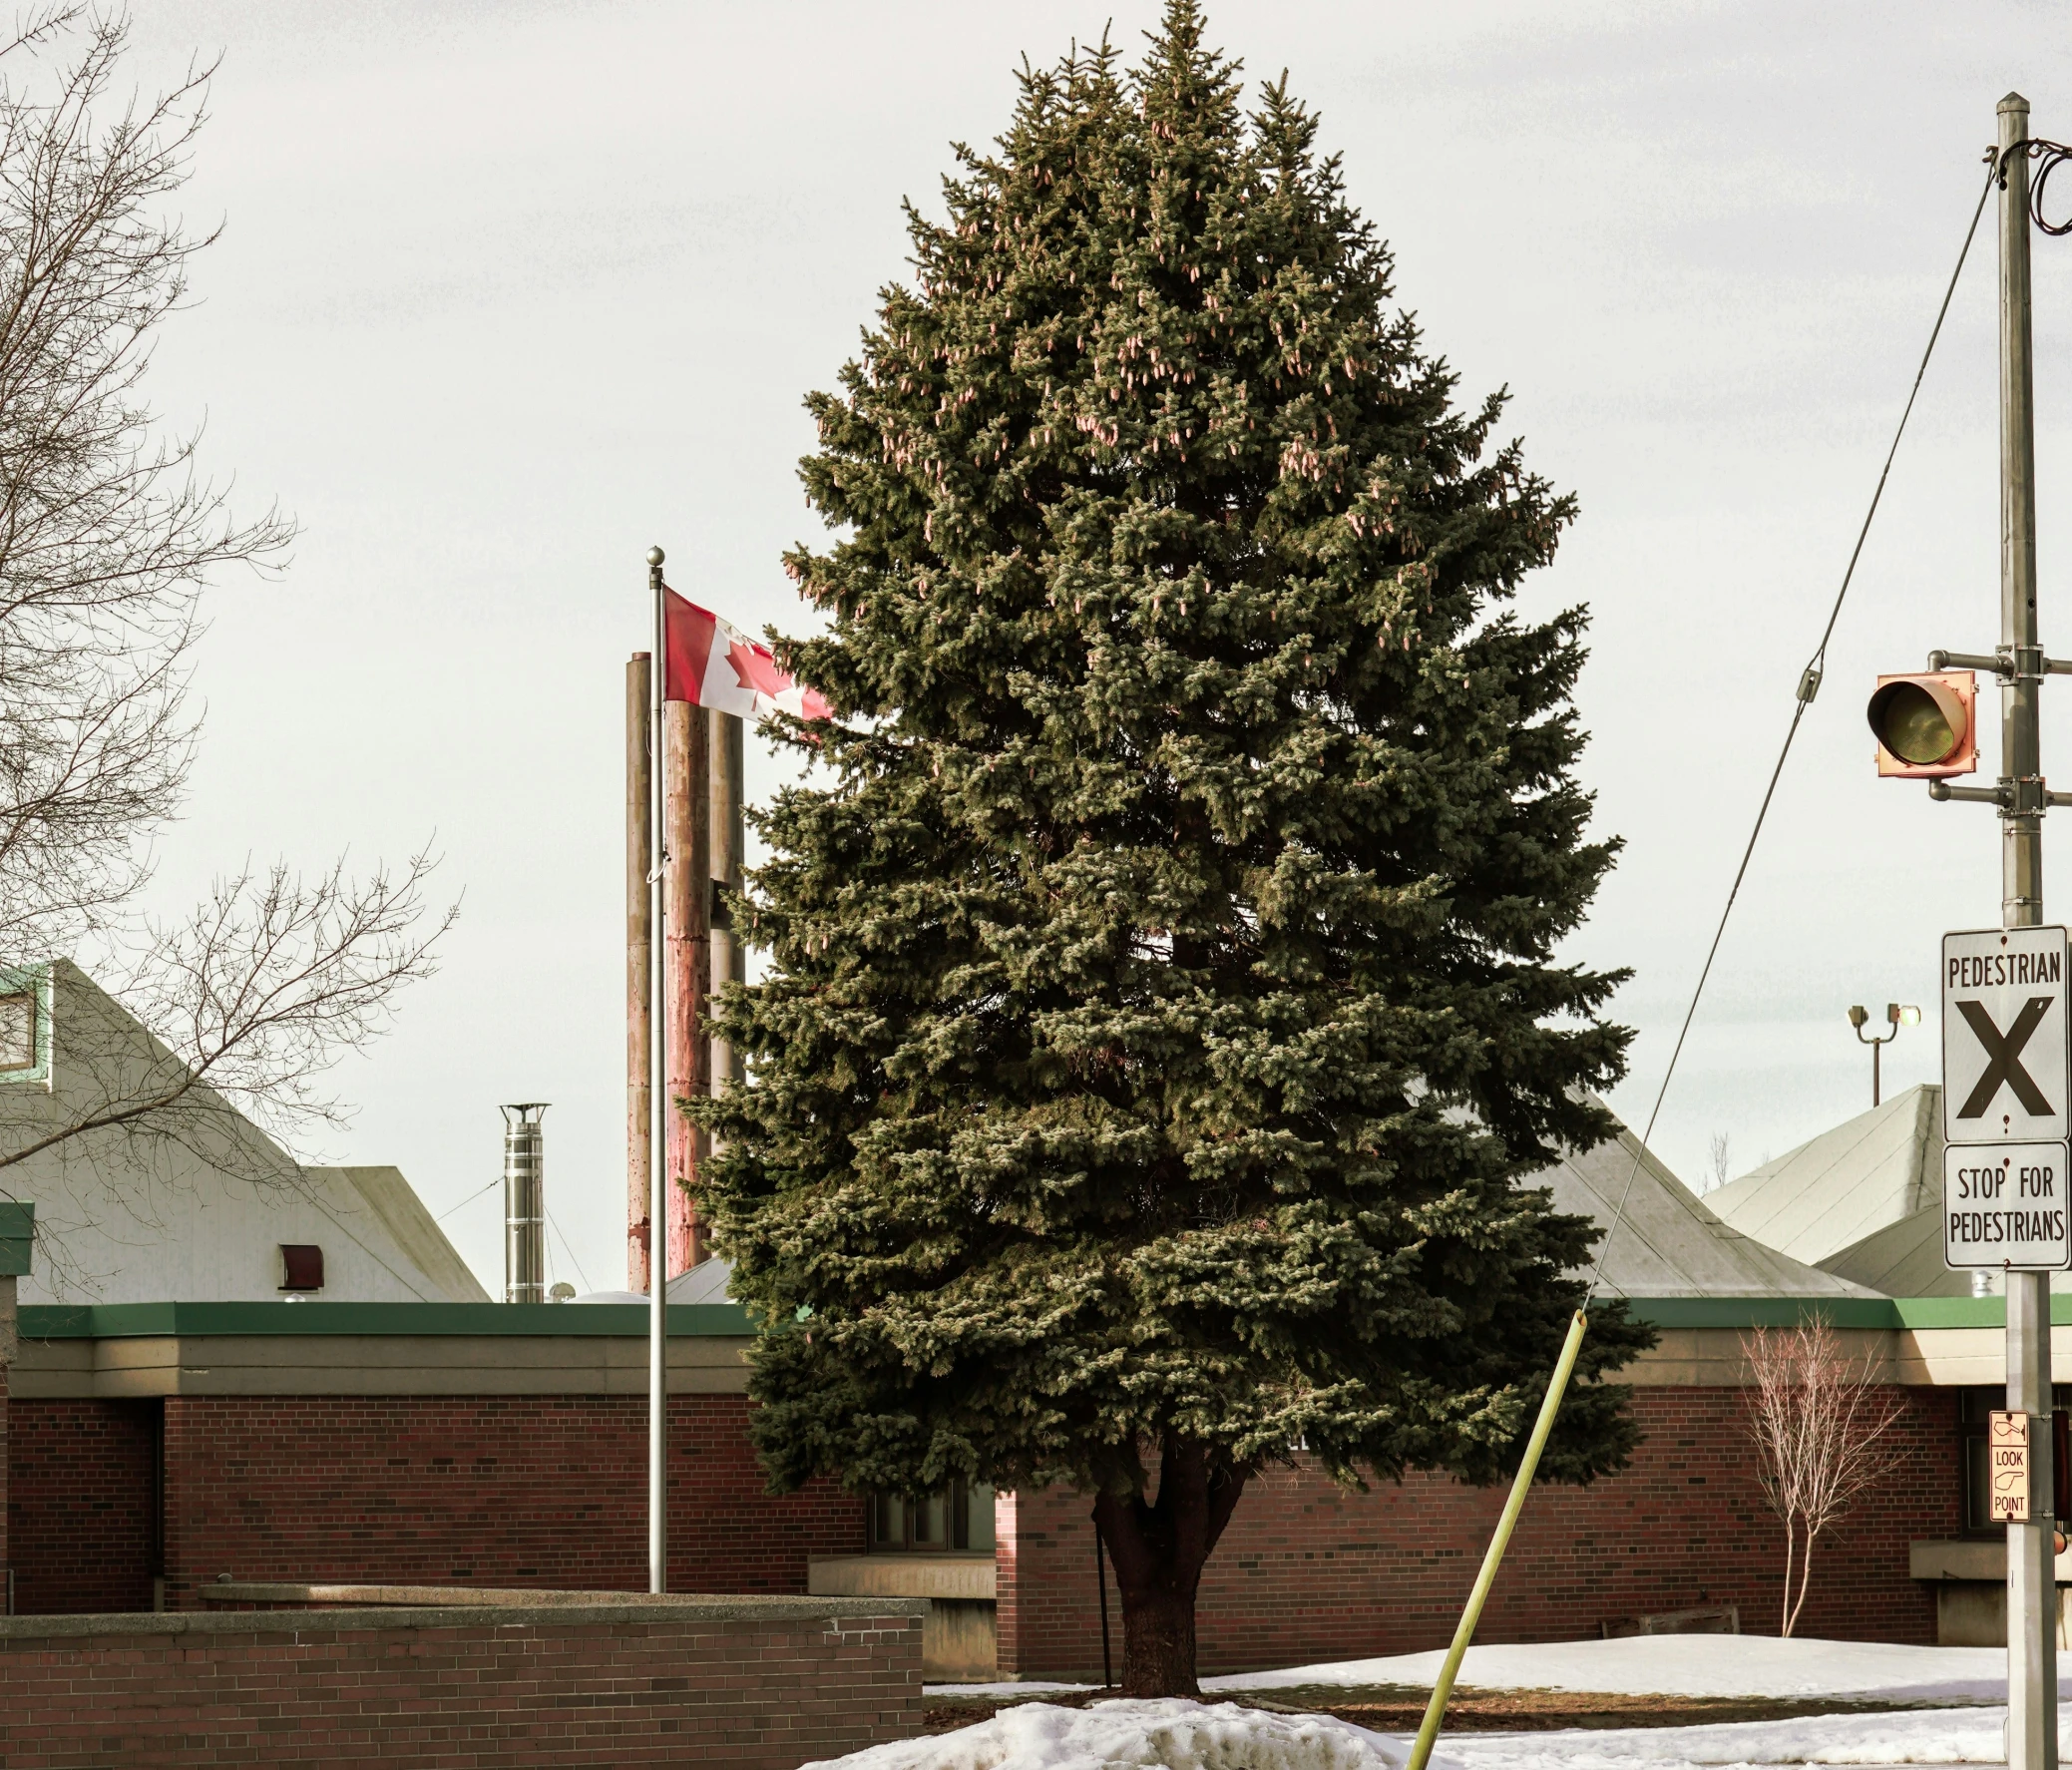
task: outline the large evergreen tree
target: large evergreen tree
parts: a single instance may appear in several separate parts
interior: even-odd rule
[[[1616,977],[1555,962],[1614,852],[1584,836],[1590,800],[1574,783],[1581,611],[1526,623],[1505,608],[1573,511],[1491,436],[1501,399],[1456,410],[1452,376],[1391,305],[1391,260],[1282,84],[1246,115],[1235,65],[1206,49],[1192,0],[1175,0],[1137,72],[1105,48],[1032,73],[996,154],[961,152],[942,224],[910,212],[916,286],[891,287],[839,394],[812,397],[822,445],[802,466],[809,497],[842,538],[787,563],[832,630],[789,651],[842,719],[791,735],[821,771],[760,819],[773,855],[739,907],[772,959],[767,981],[729,997],[715,1030],[750,1056],[752,1085],[698,1110],[725,1141],[703,1189],[740,1296],[765,1320],[751,1375],[756,1442],[776,1485],[834,1471],[852,1486],[919,1495],[958,1478],[1084,1490],[1118,1575],[1130,1693],[1192,1692],[1197,1577],[1252,1473],[1302,1451],[1346,1481],[1428,1467],[1485,1483],[1512,1466],[1572,1310],[1593,1230],[1518,1177],[1608,1131],[1587,1092],[1619,1075],[1627,1032],[1598,1018]],[[1577,1481],[1620,1466],[1634,1438],[1622,1390],[1595,1381],[1646,1339],[1616,1308],[1597,1320],[1544,1471]]]

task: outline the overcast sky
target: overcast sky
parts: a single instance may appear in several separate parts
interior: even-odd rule
[[[501,1102],[545,1098],[555,1273],[590,1289],[623,1284],[622,686],[625,656],[644,645],[643,550],[666,546],[672,584],[748,627],[803,624],[779,550],[820,533],[793,475],[811,436],[800,398],[833,378],[905,255],[900,198],[934,208],[951,141],[990,139],[1014,103],[1013,67],[1111,29],[1133,56],[1155,4],[333,4],[151,2],[138,17],[138,79],[162,83],[192,54],[223,56],[189,213],[227,223],[160,351],[153,390],[173,422],[207,418],[207,456],[252,506],[277,498],[304,526],[284,581],[220,585],[198,668],[208,724],[189,816],[166,838],[157,907],[174,912],[242,858],[399,857],[436,834],[446,888],[466,901],[439,975],[407,996],[396,1031],[339,1079],[360,1109],[338,1157],[401,1164],[493,1292],[502,1284],[497,1201]],[[1600,826],[1627,844],[1576,952],[1635,972],[1616,1009],[1640,1034],[1618,1107],[1642,1119],[1977,192],[1999,96],[2025,91],[2040,135],[2072,135],[2064,15],[2045,5],[1221,3],[1211,33],[1258,78],[1286,68],[1400,262],[1399,294],[1473,397],[1504,384],[1532,465],[1580,497],[1582,518],[1525,607],[1591,606],[1594,657],[1581,688]],[[1888,1090],[1935,1076],[1934,966],[1940,932],[1998,922],[1998,835],[1992,814],[1874,778],[1861,704],[1874,673],[1997,640],[1993,239],[1987,221],[1944,338],[1655,1143],[1694,1182],[1726,1132],[1736,1173],[1868,1105],[1868,1060],[1844,1019],[1850,1003],[1921,1002],[1929,1019],[1889,1051]],[[2043,638],[2072,651],[2059,537],[2072,410],[2072,241],[2036,241]],[[2072,783],[2072,685],[2046,717],[2045,762]],[[2071,812],[2048,831],[2047,886],[2072,910]],[[751,795],[777,777],[751,755]]]

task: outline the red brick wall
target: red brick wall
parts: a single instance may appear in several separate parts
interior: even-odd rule
[[[255,1579],[645,1589],[645,1398],[550,1396],[499,1398],[172,1398],[166,1405],[166,1566],[169,1606],[185,1609],[193,1586],[225,1573]],[[739,1396],[680,1396],[670,1402],[670,1584],[677,1591],[804,1593],[808,1554],[859,1552],[865,1547],[863,1503],[823,1481],[781,1500],[767,1496],[746,1435],[747,1401]]]
[[[147,1610],[152,1607],[155,1549],[155,1445],[158,1401],[16,1400],[9,1409],[7,1502],[16,1585],[15,1604],[19,1613]]]
[[[0,1356],[0,1613],[7,1609],[9,1557],[8,1552],[8,1531],[10,1503],[8,1444],[9,1410],[8,1382],[10,1365]],[[0,1338],[4,1338],[12,1322],[0,1322]]]
[[[1646,1437],[1627,1473],[1587,1488],[1535,1487],[1477,1633],[1486,1642],[1593,1636],[1605,1620],[1708,1603],[1739,1603],[1745,1630],[1776,1633],[1781,1592],[1781,1530],[1762,1502],[1735,1389],[1637,1388],[1633,1405]],[[1253,1482],[1205,1571],[1197,1617],[1203,1674],[1443,1647],[1449,1639],[1504,1499],[1503,1489],[1471,1490],[1430,1475],[1349,1495],[1311,1469],[1275,1470]],[[1961,1521],[1954,1390],[1896,1390],[1906,1404],[1883,1486],[1820,1540],[1801,1633],[1839,1638],[1933,1642],[1933,1588],[1907,1577],[1907,1543],[1956,1535]],[[1000,1499],[998,1562],[1001,1675],[1098,1677],[1101,1659],[1091,1529],[1083,1496],[1048,1490]],[[1118,1670],[1121,1620],[1110,1572],[1109,1601]]]
[[[259,1617],[182,1617],[194,1632],[37,1635],[20,1621],[0,1633],[0,1762],[15,1770],[120,1764],[131,1770],[176,1766],[321,1764],[332,1770],[423,1770],[460,1764],[483,1770],[546,1764],[665,1762],[777,1770],[918,1732],[922,1714],[920,1618],[894,1615],[791,1620],[581,1620],[430,1627],[345,1625],[302,1615],[283,1628],[258,1627]]]

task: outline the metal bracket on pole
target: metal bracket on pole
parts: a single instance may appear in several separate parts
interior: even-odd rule
[[[2041,775],[2013,779],[2004,777],[1991,788],[1953,786],[1942,778],[1928,782],[1928,796],[1933,800],[1992,804],[2008,817],[2040,817],[2048,807],[2072,805],[2072,792],[2049,789]]]
[[[1991,788],[1953,786],[1945,779],[1935,779],[1928,782],[1928,796],[1933,800],[1990,804],[2004,809],[2011,803],[2012,793],[2008,783],[2004,782]]]
[[[2045,674],[2072,674],[2072,660],[2056,660],[2045,657],[2041,646],[2004,647],[1992,655],[1974,654],[1935,650],[1927,654],[1927,666],[1930,670],[1967,669],[1991,673],[2005,680],[2040,680]]]
[[[1937,672],[1950,669],[1968,669],[1998,674],[2006,671],[2007,664],[2003,656],[1952,652],[1937,649],[1927,654],[1927,669]]]

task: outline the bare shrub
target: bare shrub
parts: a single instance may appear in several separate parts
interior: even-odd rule
[[[1748,1430],[1757,1451],[1759,1477],[1768,1503],[1784,1525],[1786,1554],[1781,1634],[1791,1637],[1807,1594],[1814,1541],[1882,1478],[1886,1463],[1878,1447],[1900,1418],[1902,1405],[1878,1379],[1868,1355],[1859,1364],[1846,1357],[1833,1327],[1818,1313],[1790,1329],[1757,1328],[1741,1342],[1752,1382],[1747,1394]]]

